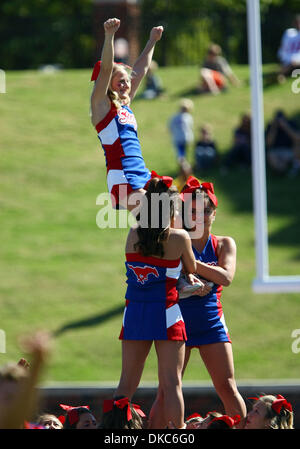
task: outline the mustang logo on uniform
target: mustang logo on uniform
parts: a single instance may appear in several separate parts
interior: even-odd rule
[[[143,284],[148,280],[148,276],[152,273],[155,277],[159,278],[159,274],[156,268],[149,266],[145,265],[142,267],[137,266],[133,266],[128,264],[128,268],[132,270],[136,276],[139,283]]]

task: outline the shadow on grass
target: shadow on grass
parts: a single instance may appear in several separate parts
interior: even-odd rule
[[[267,192],[268,218],[284,216],[286,221],[290,223],[282,225],[280,229],[275,232],[269,234],[269,243],[275,246],[287,246],[300,249],[300,174],[297,178],[291,179],[286,176],[275,175],[267,171],[266,183],[267,181]],[[220,192],[229,198],[232,204],[233,214],[233,220],[235,213],[253,213],[252,190],[252,173],[250,168],[248,169],[234,169],[230,171],[225,176],[220,175],[219,169],[212,170],[204,175],[195,172],[195,176],[204,181],[214,182],[216,194]],[[113,318],[122,314],[124,310],[124,305],[121,305],[98,315],[67,323],[53,332],[55,338],[71,330],[99,325]],[[170,172],[169,175],[175,178],[178,174]],[[300,251],[295,257],[296,260],[300,260]]]
[[[213,95],[209,92],[199,92],[199,91],[196,87],[190,87],[189,89],[181,90],[183,91],[178,91],[172,95],[169,96],[174,99],[176,99],[174,98],[199,97],[211,96]],[[230,91],[230,88],[225,88],[221,93],[221,95],[224,95]]]
[[[268,171],[267,172],[266,180],[267,192],[267,208],[268,220],[280,217],[284,217],[286,223],[281,228],[274,232],[269,232],[269,244],[276,246],[286,246],[300,248],[300,175],[296,178],[291,179],[286,176],[280,176]],[[216,178],[217,189],[225,194],[229,197],[234,207],[235,211],[241,213],[246,212],[253,213],[252,174],[251,169],[243,171],[231,171],[228,176]],[[299,255],[296,259],[300,258],[300,250]]]
[[[109,320],[117,316],[122,314],[124,310],[124,304],[101,314],[80,320],[68,323],[54,331],[52,335],[55,337],[57,337],[66,332],[72,330],[87,327],[96,326]]]
[[[263,75],[263,88],[266,89],[269,87],[276,85],[278,85],[278,71],[270,71],[268,72],[264,72]]]

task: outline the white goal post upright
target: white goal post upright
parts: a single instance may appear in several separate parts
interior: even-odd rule
[[[266,178],[265,155],[264,120],[263,95],[262,72],[261,22],[260,17],[260,5],[259,0],[247,0],[247,14],[248,46],[250,69],[251,95],[251,108],[252,112],[251,129],[252,161],[252,177],[255,229],[256,263],[256,276],[252,285],[254,292],[261,293],[300,292],[300,276],[269,276],[268,240],[267,217],[267,197]]]

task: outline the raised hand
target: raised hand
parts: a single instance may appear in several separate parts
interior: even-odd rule
[[[26,369],[29,369],[30,368],[30,364],[29,363],[25,358],[21,358],[18,362],[17,365],[18,365]]]
[[[160,40],[162,36],[163,30],[164,30],[163,26],[156,26],[158,27],[153,27],[150,33],[150,40],[152,40],[156,42]]]
[[[120,20],[116,18],[110,18],[112,19],[108,19],[105,23],[104,21],[104,27],[105,33],[109,35],[113,35],[116,33],[120,26]]]
[[[47,360],[52,348],[52,344],[51,337],[49,333],[44,331],[37,331],[32,335],[24,336],[20,338],[20,345],[24,351],[32,356],[44,361],[45,359]]]

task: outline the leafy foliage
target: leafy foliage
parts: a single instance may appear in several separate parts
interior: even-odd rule
[[[0,37],[2,44],[0,48],[1,69],[31,69],[43,64],[58,63],[67,68],[90,67],[93,62],[95,47],[95,38],[93,29],[94,13],[94,0],[70,0],[66,1],[56,0],[2,0],[0,4]],[[140,38],[143,44],[148,38],[149,28],[159,23],[165,26],[164,40],[157,53],[156,58],[160,65],[174,65],[197,64],[202,60],[209,42],[214,41],[221,45],[226,56],[234,63],[247,63],[247,49],[246,0],[213,0],[202,2],[195,0],[144,0],[140,2],[141,11]],[[293,15],[298,12],[298,0],[260,0],[264,62],[274,62],[281,35],[284,29],[289,26]]]

